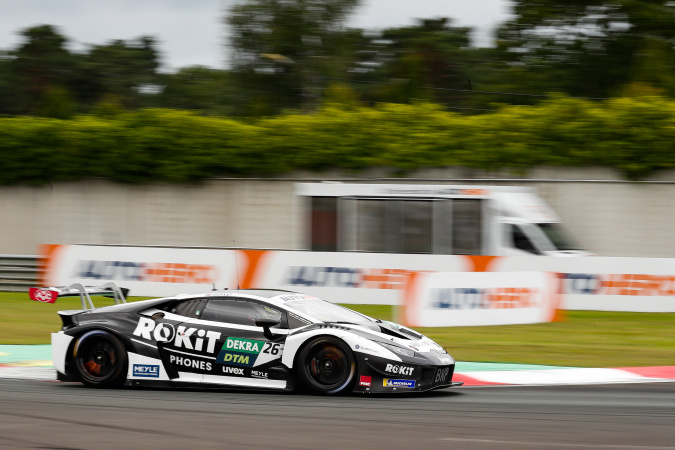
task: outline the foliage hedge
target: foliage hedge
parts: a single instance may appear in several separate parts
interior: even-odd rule
[[[68,120],[27,117],[0,117],[0,184],[35,184],[92,177],[107,177],[124,183],[193,182],[217,176],[267,176],[299,170],[347,169],[357,170],[380,166],[403,172],[425,167],[464,166],[490,170],[506,168],[521,172],[535,166],[604,166],[619,169],[629,180],[643,177],[657,170],[675,167],[675,102],[657,97],[620,98],[599,102],[559,98],[534,106],[506,106],[491,114],[467,116],[445,111],[433,104],[389,104],[372,107],[327,106],[313,114],[290,114],[249,122],[202,116],[187,111],[153,109],[134,111],[111,117],[81,116]]]

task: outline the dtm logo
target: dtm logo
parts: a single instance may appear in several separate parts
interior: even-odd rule
[[[189,350],[204,351],[204,344],[206,339],[206,347],[205,351],[209,353],[214,353],[216,342],[221,336],[221,332],[208,331],[196,328],[188,328],[182,325],[174,329],[173,325],[166,323],[157,323],[153,320],[149,318],[141,317],[133,334],[134,335],[151,341],[168,342],[172,342],[175,347],[188,349]]]
[[[438,370],[436,374],[434,383],[440,383],[446,381],[449,374],[449,368],[442,368]]]
[[[411,388],[415,388],[416,384],[416,380],[407,380],[393,379],[383,378],[383,387],[396,387]]]
[[[159,378],[159,365],[151,365],[133,364],[133,376],[138,377]]]
[[[409,376],[413,374],[414,368],[412,367],[401,366],[389,364],[387,364],[385,370],[387,372],[396,374]]]

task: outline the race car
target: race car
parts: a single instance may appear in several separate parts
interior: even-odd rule
[[[348,393],[397,393],[426,391],[463,384],[452,381],[455,361],[441,346],[416,331],[389,321],[377,320],[336,304],[300,293],[278,290],[219,290],[125,303],[125,292],[112,283],[94,287],[75,284],[67,287],[31,288],[30,295],[33,300],[54,302],[60,296],[80,295],[83,309],[58,312],[63,324],[61,331],[52,334],[52,356],[58,379],[64,381],[80,381],[88,387],[109,388],[123,386],[188,386],[291,390],[303,390],[310,393],[328,395]],[[90,295],[107,295],[115,298],[116,305],[94,308]]]

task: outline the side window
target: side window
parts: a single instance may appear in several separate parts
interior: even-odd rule
[[[511,230],[510,234],[512,238],[513,244],[515,248],[531,253],[535,254],[539,254],[539,252],[534,245],[523,231],[521,227],[517,225],[510,225]]]
[[[213,299],[208,302],[203,313],[200,318],[204,320],[251,326],[255,326],[255,320],[261,318],[277,320],[280,322],[280,327],[284,328],[285,321],[281,311],[266,305],[246,300],[226,299]]]
[[[337,250],[337,198],[333,197],[312,197],[311,202],[311,213],[310,222],[311,236],[311,251],[320,251],[333,252]]]
[[[459,199],[453,201],[452,219],[452,225],[453,237],[452,242],[453,254],[481,255],[481,251],[482,239],[482,200]]]
[[[206,301],[205,299],[192,299],[194,300],[179,301],[175,302],[169,306],[168,312],[183,316],[190,318],[200,318],[203,312]]]
[[[311,324],[312,322],[309,321],[301,317],[289,312],[288,315],[288,326],[290,329],[294,329],[303,327]]]

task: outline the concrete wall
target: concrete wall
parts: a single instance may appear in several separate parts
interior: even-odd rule
[[[675,257],[675,173],[661,174],[659,178],[637,183],[622,181],[616,174],[604,169],[541,168],[531,171],[526,178],[499,173],[481,173],[466,169],[426,170],[409,178],[385,178],[384,173],[371,172],[358,179],[344,177],[339,174],[303,175],[281,179],[225,179],[211,180],[198,186],[159,185],[137,186],[121,185],[98,179],[39,187],[0,187],[0,254],[37,254],[39,244],[103,244],[238,247],[278,249],[302,249],[304,233],[304,204],[293,196],[293,183],[299,181],[336,180],[366,182],[473,184],[494,185],[522,185],[536,187],[541,195],[558,213],[567,227],[582,245],[601,256]]]

